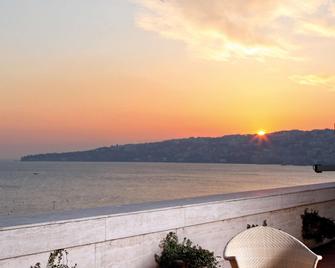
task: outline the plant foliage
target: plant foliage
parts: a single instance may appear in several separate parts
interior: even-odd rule
[[[155,259],[160,268],[174,268],[178,267],[191,268],[215,268],[219,267],[217,257],[214,256],[214,253],[202,248],[198,245],[194,245],[189,239],[184,238],[180,244],[176,233],[170,232],[165,239],[161,241],[160,246],[162,249],[161,255],[155,255]]]
[[[63,249],[59,249],[50,253],[48,261],[46,268],[75,268],[77,267],[77,263],[73,266],[69,266],[68,264],[68,260],[67,258],[68,254],[67,250]],[[32,268],[41,268],[41,264],[39,263],[34,264],[36,265],[29,267]]]
[[[307,208],[302,216],[301,214],[302,222],[302,237],[305,239],[312,239],[316,241],[317,242],[321,242],[326,238],[331,239],[335,237],[335,225],[334,221],[325,217],[323,217],[319,216],[318,211],[314,210],[312,210],[309,212]]]
[[[258,224],[251,224],[253,225],[247,224],[247,229],[253,228],[259,226]],[[263,227],[268,226],[267,221],[268,220],[264,220],[262,224],[262,226],[265,226]]]

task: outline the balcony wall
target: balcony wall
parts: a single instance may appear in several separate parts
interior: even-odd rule
[[[159,252],[159,242],[171,231],[176,232],[181,239],[186,236],[196,243],[214,252],[218,256],[222,256],[225,245],[232,237],[241,231],[246,229],[247,224],[261,224],[265,219],[269,226],[281,229],[291,234],[301,240],[301,216],[306,208],[318,210],[320,215],[330,218],[335,218],[335,183],[320,184],[218,195],[186,199],[113,207],[90,209],[28,217],[0,218],[0,268],[6,268],[17,267],[24,268],[39,262],[44,266],[51,251],[61,248],[66,248],[69,253],[69,264],[77,263],[79,268],[89,267],[138,268],[155,268],[154,254]],[[225,263],[225,268],[230,266]]]

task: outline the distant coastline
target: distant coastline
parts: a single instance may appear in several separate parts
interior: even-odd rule
[[[23,156],[20,161],[62,161],[119,162],[165,162],[188,163],[225,163],[248,164],[270,164],[293,165],[311,165],[317,163],[335,163],[335,135],[333,130],[328,129],[307,131],[293,130],[270,133],[263,137],[259,137],[253,134],[241,135],[228,135],[214,138],[202,137],[169,140],[158,142],[135,144],[115,145],[84,151],[40,154]]]

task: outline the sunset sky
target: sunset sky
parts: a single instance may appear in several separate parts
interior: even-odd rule
[[[141,142],[193,136],[219,136],[236,133],[256,133],[260,128],[270,132],[279,130],[300,129],[331,128],[335,120],[335,0],[208,0],[25,0],[0,0],[0,158],[17,158],[24,154],[85,149],[114,144]]]

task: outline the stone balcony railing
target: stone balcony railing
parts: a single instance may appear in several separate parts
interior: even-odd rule
[[[302,240],[301,233],[302,224],[301,216],[306,208],[318,210],[320,215],[329,218],[335,218],[335,183],[329,183],[236,193],[160,202],[113,207],[89,209],[30,217],[9,217],[0,219],[0,268],[24,268],[39,262],[44,266],[51,251],[65,247],[69,253],[69,263],[78,263],[78,268],[103,268],[107,267],[120,268],[155,268],[154,254],[159,252],[159,243],[169,231],[175,231],[180,238],[186,237],[205,248],[215,252],[216,256],[222,256],[225,245],[233,236],[246,228],[247,224],[261,224],[265,219],[269,226],[281,229]],[[224,263],[226,268],[230,264]]]

